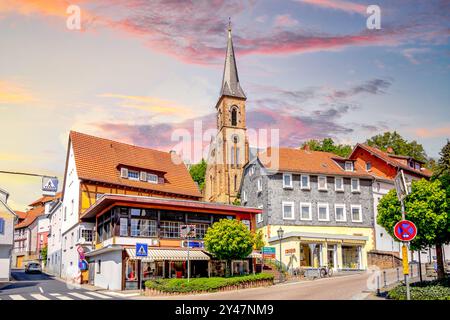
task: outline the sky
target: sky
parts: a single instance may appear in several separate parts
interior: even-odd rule
[[[63,177],[69,131],[74,130],[124,142],[168,151],[178,147],[173,135],[180,132],[193,132],[194,124],[201,120],[203,130],[215,127],[215,107],[221,86],[228,22],[230,18],[241,87],[247,95],[247,127],[278,129],[281,146],[298,147],[304,140],[330,137],[341,143],[357,143],[382,132],[397,130],[403,137],[420,142],[430,157],[438,157],[440,150],[450,136],[450,47],[450,1],[379,1],[313,0],[270,1],[180,0],[157,1],[145,0],[0,0],[0,170],[29,172]],[[13,209],[22,210],[42,193],[40,178],[0,174],[0,187],[10,192],[9,204]],[[367,29],[367,7],[374,3],[380,7],[380,29]],[[80,28],[73,28],[76,22],[77,7],[80,11]],[[196,154],[190,161],[196,162],[203,154]],[[203,145],[209,141],[205,133]]]

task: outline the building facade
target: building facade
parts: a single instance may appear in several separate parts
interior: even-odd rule
[[[221,90],[219,99],[216,105],[217,125],[218,134],[212,139],[209,148],[209,152],[205,177],[205,182],[204,199],[209,202],[232,203],[238,198],[239,189],[241,182],[243,170],[243,166],[248,162],[249,156],[249,149],[246,131],[246,96],[240,85],[233,45],[230,26],[228,29],[228,38],[226,56]]]
[[[245,167],[243,182],[241,192],[241,200],[244,205],[261,208],[263,213],[257,216],[257,227],[263,231],[267,244],[276,248],[276,259],[280,260],[278,229],[283,229],[281,261],[289,269],[328,266],[336,270],[358,270],[367,268],[367,252],[373,249],[374,245],[373,229],[374,225],[372,185],[373,178],[369,175],[354,161],[342,158],[330,153],[288,148],[269,148],[265,153],[261,154]]]
[[[53,202],[48,216],[49,222],[48,245],[47,260],[46,269],[49,273],[57,276],[61,276],[62,254],[62,234],[61,230],[62,220],[62,202],[58,199]]]
[[[7,204],[7,201],[9,196],[8,192],[7,192],[0,188],[0,282],[9,281],[12,262],[12,254],[14,243],[14,225],[17,220],[17,216],[16,215]]]
[[[378,214],[377,206],[382,197],[395,187],[394,180],[400,169],[403,170],[407,183],[421,179],[429,179],[432,175],[431,171],[423,167],[424,163],[411,157],[393,154],[392,150],[387,150],[391,152],[385,152],[375,147],[364,144],[357,144],[349,157],[367,171],[367,173],[373,176],[373,191],[375,231],[375,250],[384,253],[390,253],[402,258],[401,243],[395,239],[394,240],[383,227],[376,223]],[[430,248],[427,250],[421,250],[420,257],[421,262],[431,262],[436,259],[436,254],[434,248]],[[410,260],[419,261],[419,252],[411,252]],[[450,257],[450,246],[443,246],[445,256]]]
[[[181,224],[192,223],[198,224],[197,234],[202,235],[213,220],[214,214],[218,212],[221,217],[242,219],[250,228],[255,228],[254,215],[245,212],[260,212],[256,209],[228,206],[219,210],[217,205],[200,202],[202,195],[180,158],[173,152],[168,153],[121,143],[76,132],[70,132],[63,189],[61,232],[61,277],[78,282],[87,282],[105,288],[114,290],[133,289],[141,286],[141,279],[145,279],[141,272],[144,268],[134,251],[137,242],[147,244],[153,255],[145,266],[145,276],[165,277],[170,276],[185,276],[185,263],[187,256],[187,248],[183,246],[179,233]],[[205,275],[205,262],[208,257],[199,247],[192,247],[193,273]],[[200,240],[195,246],[201,246]]]

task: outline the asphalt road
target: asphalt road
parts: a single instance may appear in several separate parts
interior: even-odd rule
[[[117,297],[112,296],[102,291],[92,291],[81,288],[76,288],[72,286],[68,286],[65,282],[58,280],[51,276],[44,274],[27,274],[21,269],[14,269],[11,274],[15,280],[0,290],[0,300],[88,300],[109,299],[107,300],[117,299]]]
[[[246,289],[237,291],[233,291],[196,295],[187,295],[182,297],[182,299],[191,300],[203,299],[212,300],[314,300],[362,300],[367,298],[375,289],[370,283],[372,279],[371,273],[366,272],[364,273],[312,280],[279,284],[269,287]],[[148,299],[180,299],[180,296],[168,296],[166,297],[145,297]]]

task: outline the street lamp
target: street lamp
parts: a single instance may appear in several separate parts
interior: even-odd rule
[[[280,271],[280,277],[279,281],[282,282],[282,245],[281,241],[282,239],[284,234],[284,230],[280,227],[277,231],[278,236],[279,240],[280,248],[280,268],[279,273]]]

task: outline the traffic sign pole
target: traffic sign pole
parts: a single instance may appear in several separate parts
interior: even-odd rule
[[[407,300],[410,300],[410,292],[409,279],[408,256],[408,252],[407,248],[406,243],[407,242],[403,241],[402,255],[403,263],[403,271],[405,278],[406,290]],[[403,199],[401,200],[402,220],[405,220],[405,207]],[[405,266],[406,264],[406,268],[405,270]]]

